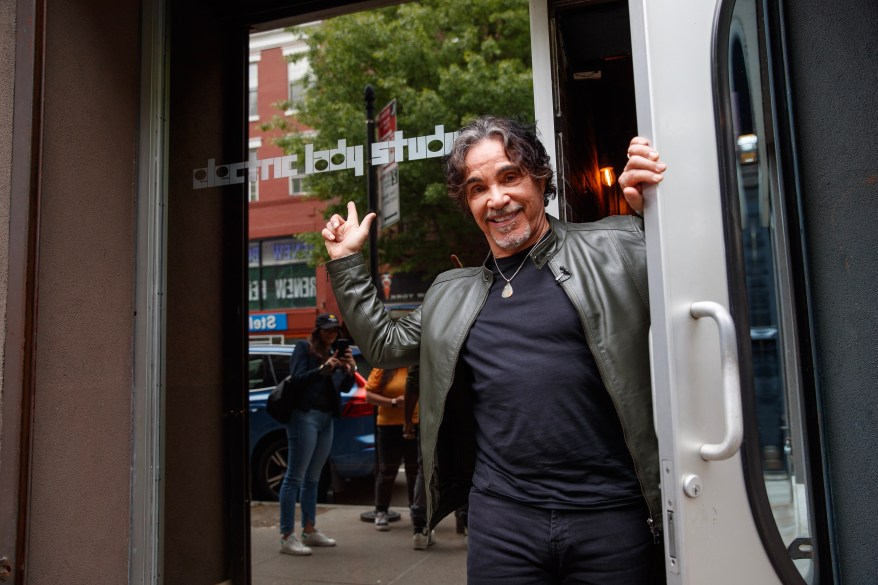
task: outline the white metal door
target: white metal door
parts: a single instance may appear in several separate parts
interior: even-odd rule
[[[712,35],[718,1],[680,0],[669,2],[630,0],[630,10],[639,132],[650,138],[670,168],[661,187],[647,190],[645,216],[647,234],[652,332],[652,364],[657,432],[660,444],[667,575],[669,583],[703,584],[778,583],[752,519],[738,448],[743,434],[733,320],[728,315],[727,272],[712,88]]]

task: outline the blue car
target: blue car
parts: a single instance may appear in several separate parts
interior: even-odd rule
[[[266,398],[279,381],[289,374],[290,361],[294,345],[251,345],[249,349],[249,442],[252,477],[252,496],[254,500],[277,500],[281,484],[287,465],[287,440],[284,427],[271,418],[265,410]],[[320,481],[318,499],[325,502],[331,490],[338,493],[344,488],[345,480],[373,475],[375,469],[374,410],[365,400],[365,379],[370,369],[356,346],[351,348],[358,365],[355,384],[349,391],[341,394],[342,417],[335,420],[332,451]]]

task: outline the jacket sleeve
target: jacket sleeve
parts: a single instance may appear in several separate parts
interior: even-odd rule
[[[346,372],[342,374],[343,369],[339,368],[333,374],[333,382],[335,385],[336,391],[340,393],[349,391],[355,380],[353,374]]]
[[[406,367],[419,361],[421,330],[421,308],[397,320],[392,320],[385,310],[366,268],[363,255],[359,253],[328,262],[326,266],[336,299],[345,323],[363,354],[372,366],[384,369]]]
[[[307,341],[297,342],[290,361],[290,370],[291,382],[302,385],[312,381],[318,380],[321,376],[319,372],[319,368],[312,368],[309,366],[308,351],[309,347]]]
[[[636,216],[622,216],[629,220],[633,228],[627,231],[623,230],[613,230],[613,235],[619,244],[619,250],[622,255],[627,270],[631,279],[638,291],[641,301],[648,311],[649,307],[648,293],[647,258],[644,225],[643,219]]]

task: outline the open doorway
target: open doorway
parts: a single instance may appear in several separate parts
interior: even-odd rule
[[[206,5],[173,9],[171,26],[190,33],[172,37],[169,197],[168,340],[169,361],[165,424],[167,445],[200,445],[165,451],[164,552],[169,578],[186,581],[195,569],[187,558],[196,553],[220,567],[227,548],[242,565],[273,567],[286,559],[277,559],[277,528],[267,527],[265,548],[240,534],[247,531],[242,507],[253,493],[250,468],[256,469],[249,434],[250,382],[264,383],[267,372],[284,373],[270,358],[251,365],[247,358],[249,336],[270,347],[285,348],[308,333],[318,313],[335,311],[314,238],[328,207],[339,204],[341,194],[365,208],[365,162],[356,147],[365,145],[364,85],[374,85],[376,114],[396,100],[396,128],[387,138],[406,140],[398,164],[399,220],[383,229],[379,260],[387,297],[400,311],[417,302],[434,275],[452,266],[452,252],[465,264],[480,265],[488,249],[473,222],[448,205],[439,167],[445,138],[472,117],[485,112],[535,119],[533,92],[551,91],[547,86],[534,88],[530,24],[535,3],[522,0],[486,0],[482,2],[384,3],[368,12],[349,12],[362,6],[339,3],[319,14],[303,4],[262,3],[260,9],[239,7],[204,26],[204,14],[215,14]],[[630,75],[630,52],[617,41],[628,36],[626,20],[617,18],[625,3],[593,3],[550,8],[555,33],[541,42],[555,44],[555,79],[560,104],[553,119],[561,147],[557,159],[562,217],[579,221],[625,212],[620,197],[606,195],[594,176],[608,156],[615,173],[620,172],[626,144],[635,131]],[[364,19],[370,33],[325,43],[357,57],[399,57],[398,69],[384,73],[370,65],[338,74],[330,89],[346,88],[348,105],[331,108],[319,129],[316,116],[307,119],[307,71],[280,46],[271,47],[284,80],[272,79],[262,67],[269,62],[268,49],[253,52],[249,36],[306,25],[355,18]],[[587,45],[593,57],[581,59],[577,42],[590,38],[577,27],[611,28],[618,33]],[[354,572],[363,567],[346,563],[350,547],[338,546],[335,566]],[[211,537],[195,545],[180,537],[201,525]],[[272,85],[279,95],[261,103],[257,92]],[[280,121],[295,119],[307,126],[288,133]],[[249,135],[246,128],[265,125],[271,137]],[[577,79],[575,73],[600,70],[600,79]],[[186,292],[204,289],[205,281],[217,284],[198,298]],[[349,529],[371,528],[354,514]],[[256,90],[254,121],[250,119],[250,90]],[[196,485],[224,486],[202,494]],[[383,30],[370,25],[383,17],[387,21]],[[269,142],[276,136],[292,138],[285,144]],[[417,13],[433,6],[440,11],[426,16]],[[611,74],[616,63],[628,76]],[[191,343],[194,335],[212,345]],[[436,77],[432,89],[425,86],[429,76]],[[241,225],[249,215],[257,225]]]
[[[337,309],[322,265],[325,259],[318,233],[328,217],[352,199],[361,211],[369,208],[367,177],[371,165],[378,174],[380,230],[377,259],[385,303],[399,311],[417,305],[435,275],[451,267],[452,253],[466,265],[480,265],[487,250],[473,222],[447,201],[439,162],[456,129],[478,114],[489,113],[535,120],[533,93],[551,88],[533,88],[531,30],[533,4],[522,0],[484,1],[478,3],[430,2],[397,5],[322,19],[308,15],[253,27],[248,60],[248,165],[250,338],[257,374],[275,370],[271,382],[251,387],[250,438],[253,496],[264,501],[253,529],[253,578],[276,565],[277,526],[266,511],[277,496],[287,458],[282,427],[266,422],[262,405],[267,389],[285,374],[281,358],[265,356],[272,352],[289,354],[290,344],[310,334],[316,314]],[[570,221],[591,221],[629,211],[614,178],[624,167],[624,153],[636,127],[627,4],[623,2],[583,2],[549,7],[556,113],[554,118],[561,216]],[[361,542],[360,532],[373,536],[370,525],[361,523],[373,494],[357,495],[374,473],[373,420],[355,406],[335,422],[334,444],[320,483],[319,523],[347,542],[329,553],[347,570],[356,570],[343,548]],[[371,138],[395,159],[369,165],[366,110],[374,107],[376,134]],[[462,570],[465,548],[454,524],[440,541],[458,555],[444,568],[452,574]],[[393,504],[404,512],[397,533],[409,519],[403,501]],[[367,104],[363,94],[367,84],[374,92],[374,103]],[[348,404],[356,404],[357,390],[352,389]],[[386,545],[372,537],[367,546]]]
[[[528,0],[483,0],[479,2],[424,2],[381,7],[323,18],[310,14],[254,25],[249,38],[247,122],[249,128],[246,191],[249,216],[249,444],[251,475],[251,562],[253,583],[290,576],[340,580],[353,573],[371,580],[393,581],[418,564],[431,564],[452,583],[465,581],[466,536],[453,515],[437,526],[437,544],[424,552],[414,548],[403,472],[399,474],[390,507],[397,515],[389,531],[377,530],[368,513],[374,511],[375,429],[372,407],[361,400],[371,367],[353,347],[361,379],[342,395],[341,416],[333,421],[333,444],[319,485],[316,526],[338,542],[336,547],[314,549],[307,565],[278,553],[279,524],[277,499],[288,458],[285,428],[267,417],[264,408],[266,394],[288,371],[293,344],[311,334],[318,314],[338,312],[323,265],[327,261],[319,233],[331,213],[342,212],[347,201],[354,201],[362,216],[369,207],[380,215],[377,257],[380,289],[391,316],[406,313],[419,304],[435,275],[453,267],[452,254],[466,265],[480,265],[488,251],[482,235],[471,218],[456,209],[445,192],[441,161],[457,129],[477,115],[488,113],[534,121]],[[374,112],[375,134],[369,139],[366,132],[367,108]],[[369,201],[369,170],[375,170],[376,202]],[[384,157],[369,164],[369,151]],[[368,85],[374,96],[369,104],[365,98]]]
[[[625,154],[629,140],[637,134],[628,3],[618,0],[599,2],[584,0],[570,2],[558,1],[553,3],[550,13],[553,49],[553,80],[555,88],[556,112],[555,121],[559,193],[562,198],[562,212],[567,220],[575,222],[592,221],[611,215],[630,213],[616,181],[625,164]]]

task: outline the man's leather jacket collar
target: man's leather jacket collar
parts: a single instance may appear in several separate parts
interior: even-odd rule
[[[564,223],[547,214],[546,216],[550,225],[549,230],[545,237],[540,240],[533,248],[530,255],[537,268],[541,269],[548,261],[561,247],[566,237],[567,231]],[[484,264],[487,269],[493,254],[489,253]]]

